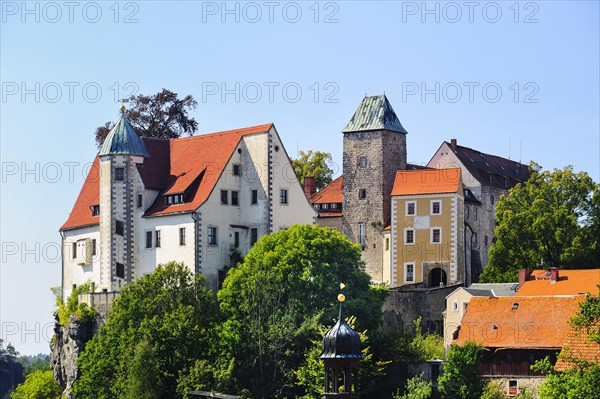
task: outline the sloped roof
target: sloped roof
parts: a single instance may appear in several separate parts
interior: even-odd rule
[[[487,154],[477,150],[457,144],[454,151],[452,144],[445,141],[443,144],[447,145],[456,155],[463,164],[478,181],[485,185],[495,186],[501,188],[506,188],[504,184],[504,178],[508,179],[508,187],[512,187],[518,183],[527,181],[531,174],[527,165],[495,155]],[[492,175],[492,179],[490,182],[490,175]]]
[[[391,196],[401,195],[436,194],[447,193],[452,193],[459,192],[462,184],[461,179],[461,168],[450,168],[448,169],[429,169],[413,170],[407,171],[403,170],[397,171]]]
[[[163,196],[159,195],[153,205],[146,211],[145,216],[151,216],[193,211],[199,207],[208,198],[240,140],[245,135],[268,132],[274,124],[267,124],[257,126],[190,137],[167,140],[144,138],[143,140],[151,156],[145,159],[143,165],[137,167],[146,188],[160,190],[162,194],[185,193],[186,203],[165,206]],[[98,157],[95,158],[94,164],[83,186],[67,221],[61,226],[61,230],[75,228],[99,223],[99,216],[92,217],[90,207],[99,203],[99,178]]]
[[[555,370],[562,371],[575,365],[571,360],[590,362],[600,364],[600,344],[590,339],[587,329],[579,329],[571,327],[571,329],[567,337],[559,358],[555,366]],[[600,321],[592,326],[596,328],[600,325]]]
[[[529,278],[518,290],[517,295],[522,296],[540,296],[563,295],[576,295],[589,293],[593,295],[598,295],[598,289],[597,285],[600,284],[600,269],[564,270],[560,269],[557,281],[553,283],[549,278],[545,278],[547,270],[536,270],[532,272]]]
[[[584,296],[567,297],[475,297],[471,299],[462,319],[458,338],[453,342],[459,346],[469,341],[473,341],[486,347],[507,348],[533,348],[544,349],[561,348],[570,330],[568,320],[579,310],[579,303],[585,300]]]
[[[407,132],[402,125],[387,98],[385,95],[379,95],[377,96],[365,96],[351,119],[342,131],[344,133],[363,131],[382,130],[388,130],[406,134]]]
[[[493,296],[499,297],[503,296],[515,296],[515,287],[519,284],[515,283],[472,283],[467,289],[487,290],[492,291]]]
[[[123,155],[136,155],[148,157],[149,154],[143,141],[137,134],[125,116],[122,114],[119,120],[110,131],[103,143],[98,154],[99,156],[120,154]]]
[[[311,204],[338,203],[342,203],[342,191],[343,175],[334,180],[326,186],[311,196],[309,200]]]

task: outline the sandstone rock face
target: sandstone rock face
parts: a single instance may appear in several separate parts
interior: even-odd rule
[[[84,350],[86,344],[93,336],[97,329],[96,323],[92,322],[82,323],[72,315],[65,327],[60,324],[57,316],[55,316],[54,336],[51,344],[50,365],[53,371],[55,379],[60,386],[64,388],[67,399],[73,399],[72,388],[74,382],[78,375],[78,369],[76,363],[77,356]]]

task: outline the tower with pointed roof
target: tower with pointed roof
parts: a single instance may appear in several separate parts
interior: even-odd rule
[[[134,214],[138,200],[136,196],[143,191],[143,186],[135,169],[144,162],[144,158],[149,157],[149,153],[143,141],[137,134],[123,113],[119,120],[111,130],[103,143],[98,155],[100,162],[100,220],[100,268],[99,272],[100,288],[110,291],[118,290],[127,283],[133,281],[135,274],[137,246],[136,241],[136,218]]]
[[[405,169],[407,162],[406,132],[390,103],[385,95],[364,97],[352,118],[343,130],[343,183],[342,187],[343,199],[343,230],[350,240],[360,244],[363,250],[362,257],[366,265],[366,270],[371,276],[374,283],[382,283],[384,278],[383,265],[383,229],[390,223],[391,207],[391,196],[396,170]]]

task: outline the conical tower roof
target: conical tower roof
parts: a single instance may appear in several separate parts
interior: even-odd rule
[[[135,155],[149,157],[149,153],[143,141],[135,131],[125,116],[121,114],[121,118],[111,130],[104,141],[98,155],[100,156],[107,155]]]
[[[325,335],[323,341],[323,351],[319,359],[362,359],[361,346],[360,338],[357,332],[355,331],[347,324],[343,315],[342,304],[340,304],[339,318],[337,322]]]
[[[407,132],[402,125],[387,98],[385,94],[377,96],[365,96],[352,118],[342,131],[343,133],[378,130],[387,130],[407,134]]]

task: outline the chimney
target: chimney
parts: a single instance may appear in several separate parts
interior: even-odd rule
[[[527,281],[530,275],[530,273],[528,269],[519,269],[518,276],[518,289]]]
[[[457,139],[453,138],[452,140],[451,138],[450,148],[451,146],[452,151],[456,152],[457,150]]]
[[[555,284],[559,277],[559,269],[555,267],[551,267],[550,270],[551,276],[550,274],[551,284]]]
[[[315,184],[315,178],[312,176],[305,176],[304,179],[304,189],[305,195],[309,198],[314,194],[316,193]]]

